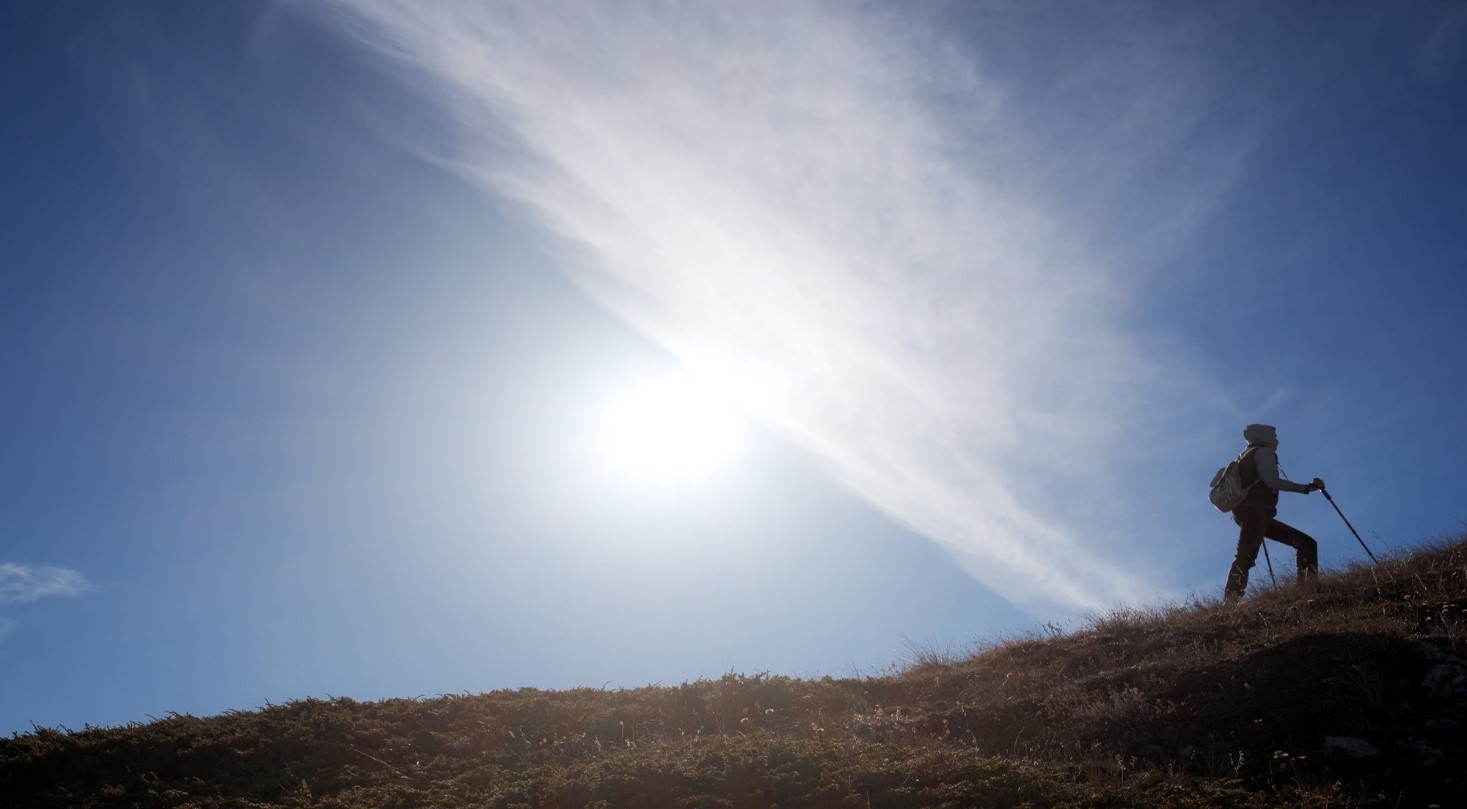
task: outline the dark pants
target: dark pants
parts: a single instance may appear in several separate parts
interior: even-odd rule
[[[1225,600],[1240,600],[1247,586],[1250,569],[1255,565],[1257,556],[1266,537],[1295,548],[1297,579],[1300,585],[1317,577],[1317,543],[1312,537],[1274,518],[1276,511],[1272,508],[1244,504],[1233,511],[1233,516],[1240,529],[1236,554],[1229,572],[1225,588]]]

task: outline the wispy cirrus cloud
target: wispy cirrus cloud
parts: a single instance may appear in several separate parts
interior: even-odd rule
[[[396,58],[459,127],[423,153],[536,213],[544,225],[583,250],[567,267],[603,302],[826,463],[834,476],[894,518],[941,543],[981,582],[1017,602],[1093,609],[1145,597],[1156,589],[1116,560],[1093,525],[1126,490],[1109,456],[1136,416],[1138,393],[1163,372],[1128,326],[1130,288],[1105,258],[1141,250],[1099,250],[1107,214],[1154,215],[1148,243],[1179,239],[1226,180],[1226,166],[1239,152],[1227,144],[1182,141],[1195,103],[1175,80],[1139,90],[1116,74],[1159,75],[1131,42],[1113,43],[1115,60],[1026,86],[1018,70],[1001,79],[984,69],[979,41],[960,39],[935,24],[856,4],[420,3],[393,0],[339,0],[338,27]],[[1207,158],[1174,164],[1185,192],[1169,198],[1159,178],[1145,204],[1120,195],[1133,169],[1169,150]],[[1081,98],[1094,120],[1055,120],[1026,102],[1035,91]],[[1100,66],[1115,98],[1095,99],[1071,82]],[[1080,139],[1064,129],[1095,123]]]
[[[90,584],[80,572],[66,568],[8,563],[0,563],[0,603],[26,603],[53,596],[76,596],[90,590]]]
[[[1467,8],[1459,6],[1453,7],[1448,6],[1438,10],[1435,24],[1431,26],[1430,34],[1421,48],[1421,64],[1424,71],[1429,77],[1441,77],[1460,67],[1467,55]]]

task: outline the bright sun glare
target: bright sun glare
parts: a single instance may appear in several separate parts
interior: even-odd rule
[[[741,440],[740,416],[712,391],[690,377],[678,377],[638,387],[618,400],[609,411],[607,441],[611,457],[618,466],[644,476],[656,478],[684,478],[701,476],[734,453]]]

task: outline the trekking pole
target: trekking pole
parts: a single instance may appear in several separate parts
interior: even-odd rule
[[[1353,527],[1325,488],[1321,488],[1320,490],[1331,504],[1365,551],[1373,563],[1378,563],[1373,554],[1358,533]]]
[[[1264,553],[1267,568],[1270,575],[1272,585],[1276,588],[1278,584],[1276,580],[1267,548],[1266,539],[1259,544]]]

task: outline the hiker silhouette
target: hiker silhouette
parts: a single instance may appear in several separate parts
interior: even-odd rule
[[[1240,458],[1241,483],[1247,490],[1246,499],[1231,512],[1240,530],[1236,553],[1227,577],[1224,595],[1226,601],[1235,602],[1241,599],[1247,587],[1250,572],[1266,537],[1294,548],[1296,555],[1297,580],[1301,585],[1317,578],[1317,542],[1307,534],[1276,519],[1279,491],[1286,491],[1304,494],[1324,489],[1324,482],[1318,478],[1305,485],[1284,479],[1280,473],[1276,449],[1279,443],[1275,426],[1251,423],[1243,431],[1247,446]]]

